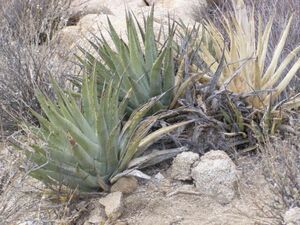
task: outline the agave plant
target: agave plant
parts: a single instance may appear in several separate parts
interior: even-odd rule
[[[79,97],[70,92],[66,92],[60,89],[54,81],[53,85],[57,96],[57,101],[53,102],[39,91],[36,94],[43,112],[45,116],[33,112],[40,122],[40,128],[34,127],[29,127],[29,132],[34,135],[31,140],[30,148],[26,148],[28,158],[37,165],[31,172],[32,176],[43,181],[47,184],[63,184],[71,188],[77,188],[82,191],[86,191],[109,190],[110,180],[120,172],[124,170],[132,159],[142,153],[150,144],[159,139],[162,135],[188,123],[189,122],[182,122],[162,128],[148,135],[150,129],[157,119],[154,115],[142,121],[143,117],[158,100],[158,98],[153,98],[133,112],[127,122],[122,121],[128,100],[126,96],[121,103],[119,97],[120,88],[116,88],[113,82],[104,85],[100,98],[98,94],[95,75],[88,78],[84,75],[82,89]]]
[[[174,64],[175,64],[173,53],[173,37],[176,29],[174,25],[169,24],[168,37],[164,44],[160,44],[156,39],[154,29],[154,21],[153,16],[154,10],[152,9],[150,15],[144,19],[144,27],[137,21],[132,14],[128,13],[126,17],[127,27],[128,43],[119,36],[109,20],[108,19],[110,37],[115,47],[112,47],[104,37],[94,37],[95,40],[89,42],[98,55],[96,56],[87,50],[81,49],[83,53],[84,57],[78,57],[84,68],[91,73],[95,71],[98,77],[98,86],[101,91],[106,80],[113,80],[116,84],[122,79],[120,90],[120,99],[123,99],[130,90],[130,96],[128,101],[127,110],[129,114],[141,105],[145,103],[151,98],[165,93],[163,97],[155,104],[155,111],[168,108],[173,101],[181,94],[176,91],[182,92],[184,89],[178,86],[183,83],[180,74],[182,70],[176,71]],[[179,79],[175,79],[177,74]]]
[[[219,80],[219,85],[233,92],[244,94],[251,105],[256,108],[264,108],[275,101],[278,96],[284,91],[300,67],[300,59],[295,59],[300,51],[300,46],[296,48],[287,55],[279,65],[279,59],[289,33],[293,16],[291,16],[274,51],[269,65],[266,65],[269,40],[273,22],[273,18],[270,18],[264,29],[260,17],[258,23],[257,31],[253,12],[248,12],[243,0],[232,0],[233,11],[228,14],[223,14],[221,20],[225,35],[215,26],[212,21],[206,21],[205,27],[210,37],[203,44],[200,53],[201,57],[214,74],[215,73],[221,61],[224,48],[225,65]],[[284,73],[293,60],[295,61],[286,74]],[[225,36],[230,40],[228,45],[225,41]]]

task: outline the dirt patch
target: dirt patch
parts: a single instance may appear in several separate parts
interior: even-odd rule
[[[139,180],[139,186],[133,193],[125,195],[124,202],[124,210],[122,215],[119,219],[120,224],[135,225],[231,225],[241,224],[243,225],[266,224],[274,224],[265,220],[261,223],[258,223],[257,214],[259,212],[253,203],[251,193],[257,191],[256,187],[264,187],[264,182],[258,174],[259,166],[256,158],[247,157],[240,161],[238,168],[241,176],[239,194],[230,204],[219,204],[216,199],[199,194],[192,182],[183,182],[172,180],[171,175],[170,162],[161,164],[159,167],[154,167],[144,172],[152,176],[149,181]],[[99,201],[100,197],[93,197],[80,202],[54,202],[47,199],[46,190],[40,183],[29,177],[24,177],[24,173],[19,168],[21,159],[19,155],[7,149],[2,150],[0,156],[0,169],[1,175],[6,174],[10,174],[14,171],[15,177],[10,177],[10,183],[2,183],[4,189],[0,195],[1,204],[0,207],[0,225],[20,224],[25,225],[29,224],[33,225],[46,224],[94,225],[94,223],[89,223],[90,212],[89,208],[93,204],[100,208]],[[260,188],[261,196],[269,197],[266,191]],[[250,191],[249,187],[253,187]]]
[[[165,178],[159,182],[155,180],[152,180],[141,186],[138,190],[127,197],[125,201],[125,212],[122,218],[130,225],[151,225],[155,224],[164,225],[202,225],[209,224],[218,225],[222,224],[231,225],[241,224],[248,225],[254,224],[255,221],[248,219],[241,215],[236,215],[235,210],[245,208],[249,213],[249,205],[246,204],[242,196],[230,203],[231,204],[222,205],[213,199],[209,197],[198,194],[194,189],[193,184],[185,184],[173,181],[168,178]]]

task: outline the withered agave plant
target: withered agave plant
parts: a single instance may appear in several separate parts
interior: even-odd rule
[[[255,108],[260,109],[265,108],[275,101],[278,96],[282,93],[300,68],[300,59],[296,58],[300,51],[300,45],[292,51],[279,64],[279,60],[289,32],[293,16],[291,16],[285,28],[282,32],[280,40],[275,48],[269,65],[266,65],[269,40],[273,22],[272,16],[264,28],[260,16],[259,18],[257,32],[256,29],[254,11],[247,11],[246,6],[243,0],[232,0],[233,10],[227,14],[223,14],[221,19],[223,28],[229,40],[229,44],[224,44],[225,37],[212,21],[206,21],[205,28],[208,34],[207,39],[203,42],[200,53],[201,57],[214,74],[221,62],[223,49],[224,48],[225,65],[219,80],[219,85],[235,93],[240,93],[247,97],[248,102]],[[293,99],[295,108],[300,106],[300,99]],[[294,61],[295,61],[286,74],[284,74],[288,67]]]
[[[103,190],[108,191],[111,179],[119,173],[127,168],[128,163],[135,157],[140,155],[150,145],[164,134],[190,122],[182,122],[159,129],[149,135],[149,130],[156,121],[158,117],[153,116],[141,121],[145,115],[149,110],[159,99],[159,97],[153,98],[133,112],[127,122],[122,121],[129,98],[124,98],[122,102],[119,101],[119,90],[112,81],[104,85],[99,98],[95,76],[88,77],[84,75],[80,96],[74,97],[73,93],[67,93],[60,89],[54,81],[53,84],[57,97],[57,101],[53,102],[40,92],[36,93],[43,112],[45,116],[33,112],[40,122],[40,127],[27,127],[27,131],[32,135],[30,146],[25,148],[28,158],[37,166],[29,173],[34,177],[41,180],[48,185],[58,184],[62,184],[74,189],[77,188],[82,191],[96,191]]]
[[[83,57],[78,57],[83,66],[83,68],[91,73],[96,72],[98,79],[98,87],[101,91],[105,81],[112,80],[116,84],[122,79],[120,90],[120,99],[122,99],[130,92],[127,108],[128,115],[141,105],[145,103],[151,98],[165,93],[155,105],[153,109],[155,112],[169,107],[172,103],[176,102],[176,100],[184,90],[181,84],[191,82],[192,78],[182,81],[182,69],[176,69],[175,66],[173,39],[176,28],[174,24],[169,23],[168,29],[167,40],[163,43],[159,43],[161,35],[157,35],[157,40],[154,30],[154,9],[152,8],[149,16],[144,18],[143,26],[130,12],[126,17],[128,41],[124,41],[117,33],[110,21],[108,19],[110,38],[114,45],[113,48],[104,37],[99,37],[95,36],[93,41],[89,41],[97,55],[93,54],[89,51],[82,49]]]

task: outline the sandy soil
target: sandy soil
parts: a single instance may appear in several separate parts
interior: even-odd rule
[[[241,190],[239,196],[232,202],[226,205],[222,205],[216,202],[213,198],[195,193],[194,185],[190,183],[175,181],[170,178],[170,169],[168,169],[168,165],[164,165],[151,171],[145,171],[152,175],[152,179],[148,181],[140,181],[137,190],[130,194],[125,195],[124,202],[124,212],[120,220],[129,225],[235,225],[254,225],[257,220],[255,220],[255,211],[250,203],[248,193]],[[10,151],[2,150],[2,154],[0,154],[0,171],[3,179],[4,175],[13,177],[9,185],[7,182],[4,190],[0,193],[0,199],[3,203],[0,206],[0,225],[20,224],[24,225],[53,224],[82,224],[75,220],[71,223],[66,222],[68,217],[73,217],[75,211],[61,210],[65,206],[47,202],[39,193],[44,190],[34,188],[43,186],[31,178],[24,179],[24,174],[17,169],[21,165],[16,154]],[[258,178],[252,175],[256,172],[242,164],[241,175],[243,170],[248,172],[242,174],[242,182],[247,183],[249,178]],[[81,223],[86,219],[80,218]],[[87,200],[85,207],[90,203]],[[83,217],[89,216],[86,212]],[[60,215],[56,209],[60,209]],[[158,172],[160,176],[155,176]],[[254,179],[249,179],[252,183]],[[5,209],[4,204],[8,205]],[[98,201],[96,198],[92,201]]]

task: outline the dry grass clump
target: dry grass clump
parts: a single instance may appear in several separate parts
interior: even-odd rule
[[[28,201],[29,195],[27,198],[22,192],[24,191],[23,187],[24,181],[24,174],[19,170],[22,165],[22,158],[20,153],[17,153],[10,148],[10,149],[4,144],[0,143],[0,202],[1,200],[0,209],[0,221],[4,224],[11,224],[17,221],[19,217],[23,215],[25,211],[30,209],[33,205]]]
[[[68,192],[67,194],[63,195],[57,192],[51,192],[51,190],[45,191],[43,184],[27,176],[27,169],[28,165],[21,152],[17,152],[14,148],[4,143],[0,143],[0,220],[0,224],[18,224],[22,223],[35,224],[69,224],[78,217],[79,214],[83,213],[82,206],[76,206],[78,209],[74,209],[75,206],[70,203],[73,198],[73,192]],[[73,207],[71,212],[71,206]]]
[[[58,50],[54,43],[50,42],[56,30],[65,25],[67,21],[69,0],[62,1],[52,0],[16,0],[10,1],[4,0],[0,0],[0,97],[0,122],[3,130],[8,131],[14,130],[16,125],[15,120],[19,120],[23,118],[27,121],[34,122],[33,118],[28,111],[28,106],[38,111],[39,107],[34,94],[34,90],[37,86],[49,94],[51,88],[48,81],[49,75],[54,74],[61,69],[61,65],[57,65],[52,59],[55,54]]]
[[[248,197],[248,199],[257,212],[255,216],[246,214],[248,213],[241,211],[238,213],[258,221],[257,224],[267,225],[280,225],[284,224],[284,213],[291,208],[300,207],[300,149],[298,144],[299,134],[297,136],[290,137],[285,140],[282,140],[276,137],[272,138],[265,143],[264,146],[260,146],[260,152],[257,156],[256,162],[246,169],[248,170],[252,170],[252,175],[248,176],[248,181],[244,183],[243,189]],[[256,179],[252,180],[254,176]]]

